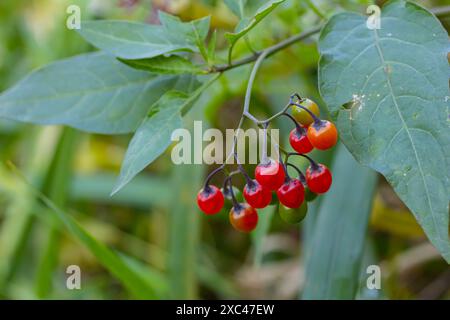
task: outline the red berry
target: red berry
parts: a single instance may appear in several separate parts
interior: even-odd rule
[[[277,191],[277,195],[280,203],[289,208],[297,208],[301,205],[304,200],[304,187],[300,180],[296,179],[290,179],[283,184]]]
[[[318,123],[314,123],[308,127],[307,136],[311,144],[316,148],[320,150],[324,150],[328,149],[332,147],[336,144],[338,137],[337,129],[334,124],[326,120],[322,120]]]
[[[306,131],[306,130],[302,128],[302,130],[298,130],[298,128],[294,128],[291,132],[289,138],[290,144],[295,151],[302,154],[308,153],[313,150],[313,147],[307,136]]]
[[[256,210],[247,203],[241,203],[236,207],[234,206],[230,211],[229,218],[231,223],[233,227],[239,231],[244,232],[250,232],[256,228],[258,220],[258,215]]]
[[[261,185],[264,188],[272,191],[277,189],[283,184],[285,177],[285,172],[283,166],[277,161],[271,159],[268,163],[264,164],[262,163],[257,166],[255,170],[255,178]]]
[[[200,209],[206,214],[210,215],[218,213],[222,208],[224,204],[224,197],[222,192],[216,186],[212,185],[208,185],[198,193],[197,198],[197,203]]]
[[[250,206],[254,208],[263,208],[269,205],[272,199],[272,195],[271,191],[266,189],[259,184],[256,180],[252,180],[252,184],[246,184],[243,191],[244,197]]]
[[[309,188],[312,192],[320,194],[328,191],[332,183],[332,176],[330,170],[326,166],[322,164],[318,164],[317,166],[312,165],[307,168],[306,172],[306,176],[307,184]]]

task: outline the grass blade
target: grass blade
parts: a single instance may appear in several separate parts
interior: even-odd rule
[[[373,195],[377,179],[376,173],[370,169],[360,166],[352,157],[343,145],[339,145],[332,167],[334,174],[334,184],[322,201],[308,252],[306,256],[306,280],[303,295],[303,299],[354,299],[358,288],[359,280],[359,275],[369,215],[371,211]]]

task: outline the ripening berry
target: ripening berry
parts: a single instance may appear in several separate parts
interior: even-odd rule
[[[307,184],[310,190],[315,193],[320,194],[324,193],[328,191],[332,183],[332,176],[330,170],[326,166],[322,164],[318,164],[317,166],[312,165],[307,168],[306,172],[306,176]]]
[[[307,132],[307,136],[312,146],[320,150],[325,150],[330,148],[334,146],[337,142],[338,135],[337,130],[335,126],[332,122],[326,120],[322,120],[318,123],[314,123],[309,127]]]
[[[313,124],[314,120],[308,112],[303,109],[299,107],[294,105],[293,107],[292,105],[292,115],[297,121],[298,122],[307,128],[312,122]],[[318,105],[315,102],[309,99],[305,99],[304,101],[300,103],[301,105],[310,111],[319,118],[320,112]]]
[[[282,185],[285,179],[285,172],[282,164],[277,161],[270,159],[270,161],[265,164],[261,163],[256,167],[255,172],[255,177],[261,186],[266,189],[271,191],[276,190]]]
[[[277,191],[277,195],[280,203],[289,208],[297,208],[303,203],[304,199],[304,187],[300,180],[296,179],[288,179]]]
[[[244,188],[243,193],[244,197],[249,205],[254,208],[263,208],[267,206],[271,203],[272,199],[272,195],[271,191],[262,187],[260,183],[253,179],[251,184],[247,183]]]
[[[258,215],[256,210],[247,203],[241,203],[237,205],[239,206],[234,206],[230,211],[229,218],[230,222],[235,229],[239,231],[247,233],[250,232],[256,228],[258,220]]]
[[[199,207],[205,214],[210,215],[218,213],[222,208],[224,204],[224,198],[223,194],[220,189],[213,185],[208,185],[198,193],[197,198],[197,203]]]

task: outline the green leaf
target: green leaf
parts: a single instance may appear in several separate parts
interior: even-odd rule
[[[193,79],[189,76],[159,76],[131,69],[110,56],[100,53],[92,53],[78,56],[50,64],[32,73],[13,87],[0,95],[0,116],[19,121],[41,124],[65,124],[89,132],[112,134],[126,133],[134,131],[147,113],[150,106],[159,99],[164,92],[173,89],[183,90]]]
[[[210,20],[209,17],[185,23],[180,21],[178,18],[167,14],[160,11],[160,19],[163,25],[152,25],[133,22],[108,20],[94,21],[86,21],[82,23],[82,27],[78,32],[83,38],[98,48],[115,56],[128,60],[150,58],[180,51],[197,52],[201,52],[204,41],[208,33]]]
[[[112,192],[113,195],[129,182],[132,178],[160,155],[171,143],[171,136],[173,131],[184,126],[180,112],[180,108],[189,97],[181,92],[169,91],[151,108],[152,114],[146,118],[137,130],[131,141],[126,153],[118,180]]]
[[[229,41],[231,45],[229,52],[229,60],[231,57],[232,51],[234,46],[239,39],[245,35],[252,29],[262,20],[269,14],[280,4],[286,0],[255,1],[251,1],[237,0],[235,1],[227,1],[228,6],[238,15],[241,19],[234,33],[227,33],[225,36]]]
[[[196,90],[190,94],[177,91],[167,91],[150,109],[150,113],[140,125],[131,141],[125,156],[117,182],[113,189],[112,194],[114,194],[126,185],[131,179],[159,156],[171,143],[171,136],[174,129],[183,128],[182,117],[188,110],[202,93],[219,75],[212,77]]]
[[[209,16],[199,19],[187,22],[182,22],[178,17],[170,15],[162,11],[159,11],[159,17],[162,24],[166,28],[167,33],[177,37],[180,42],[187,41],[191,44],[197,46],[198,50],[202,55],[205,60],[207,56],[205,45],[205,40],[209,32],[210,20]]]
[[[350,154],[343,146],[339,144],[336,156],[332,166],[333,178],[333,184],[330,190],[324,197],[321,203],[317,219],[313,227],[313,233],[305,259],[306,271],[305,277],[306,281],[303,293],[303,299],[353,299],[357,292],[359,281],[359,275],[368,221],[371,210],[373,194],[376,186],[377,176],[375,172],[356,163]]]
[[[77,131],[71,128],[64,127],[59,138],[58,144],[43,182],[42,191],[58,206],[63,207],[67,201],[69,187],[73,169],[73,164],[77,148]],[[60,248],[60,234],[54,224],[45,228],[44,233],[47,237],[39,251],[40,254],[37,266],[35,290],[37,296],[41,299],[47,298],[52,290],[52,282],[53,276],[57,267]]]
[[[170,56],[160,56],[152,58],[133,60],[127,60],[119,58],[119,62],[120,61],[124,63],[133,68],[147,71],[162,74],[200,74],[206,72],[199,67],[188,60],[180,56],[176,55],[172,55]]]
[[[366,27],[366,17],[357,14],[343,13],[335,15],[322,30],[319,46],[321,54],[319,75],[320,91],[339,128],[342,140],[357,160],[383,174],[403,201],[413,213],[430,240],[450,264],[450,244],[448,231],[449,219],[450,173],[450,128],[449,124],[448,83],[449,68],[447,57],[449,47],[448,34],[437,19],[422,7],[407,1],[395,1],[384,7],[381,17],[381,30],[371,30]]]

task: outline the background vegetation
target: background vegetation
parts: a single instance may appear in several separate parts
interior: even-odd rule
[[[331,167],[335,174],[334,191],[311,204],[306,220],[298,226],[283,224],[273,207],[263,210],[257,231],[250,236],[238,233],[230,227],[226,212],[210,219],[199,213],[195,203],[195,196],[210,166],[173,166],[170,159],[170,148],[122,190],[110,198],[131,135],[111,135],[89,134],[61,126],[38,126],[0,119],[0,297],[8,299],[35,299],[226,298],[257,298],[280,299],[312,298],[351,299],[448,299],[450,295],[450,271],[446,262],[426,238],[420,226],[383,177],[358,165],[342,145],[313,156]],[[158,23],[157,10],[163,10],[188,21],[211,14],[211,30],[217,29],[218,62],[226,63],[228,43],[223,35],[235,29],[238,19],[221,1],[208,0],[152,1],[17,0],[0,2],[0,91],[7,90],[30,71],[55,60],[95,50],[75,32],[65,27],[67,5],[76,4],[82,8],[82,20],[113,19]],[[317,35],[279,52],[263,64],[255,83],[251,110],[260,117],[269,116],[284,106],[287,98],[294,90],[320,103],[323,115],[327,113],[318,91],[318,60]],[[238,58],[274,44],[292,35],[318,26],[337,11],[349,10],[364,13],[371,1],[295,1],[287,0],[249,33],[248,41],[238,41],[233,54]],[[204,93],[183,121],[188,129],[195,120],[207,120],[210,127],[235,128],[240,116],[250,64],[226,72]],[[374,263],[382,268],[382,290],[366,290],[366,267]],[[82,272],[82,290],[66,290],[66,266],[80,265]],[[442,7],[447,1],[418,1],[427,8]],[[444,13],[438,15],[448,32],[450,20]],[[286,136],[290,129],[280,121],[281,136]]]

